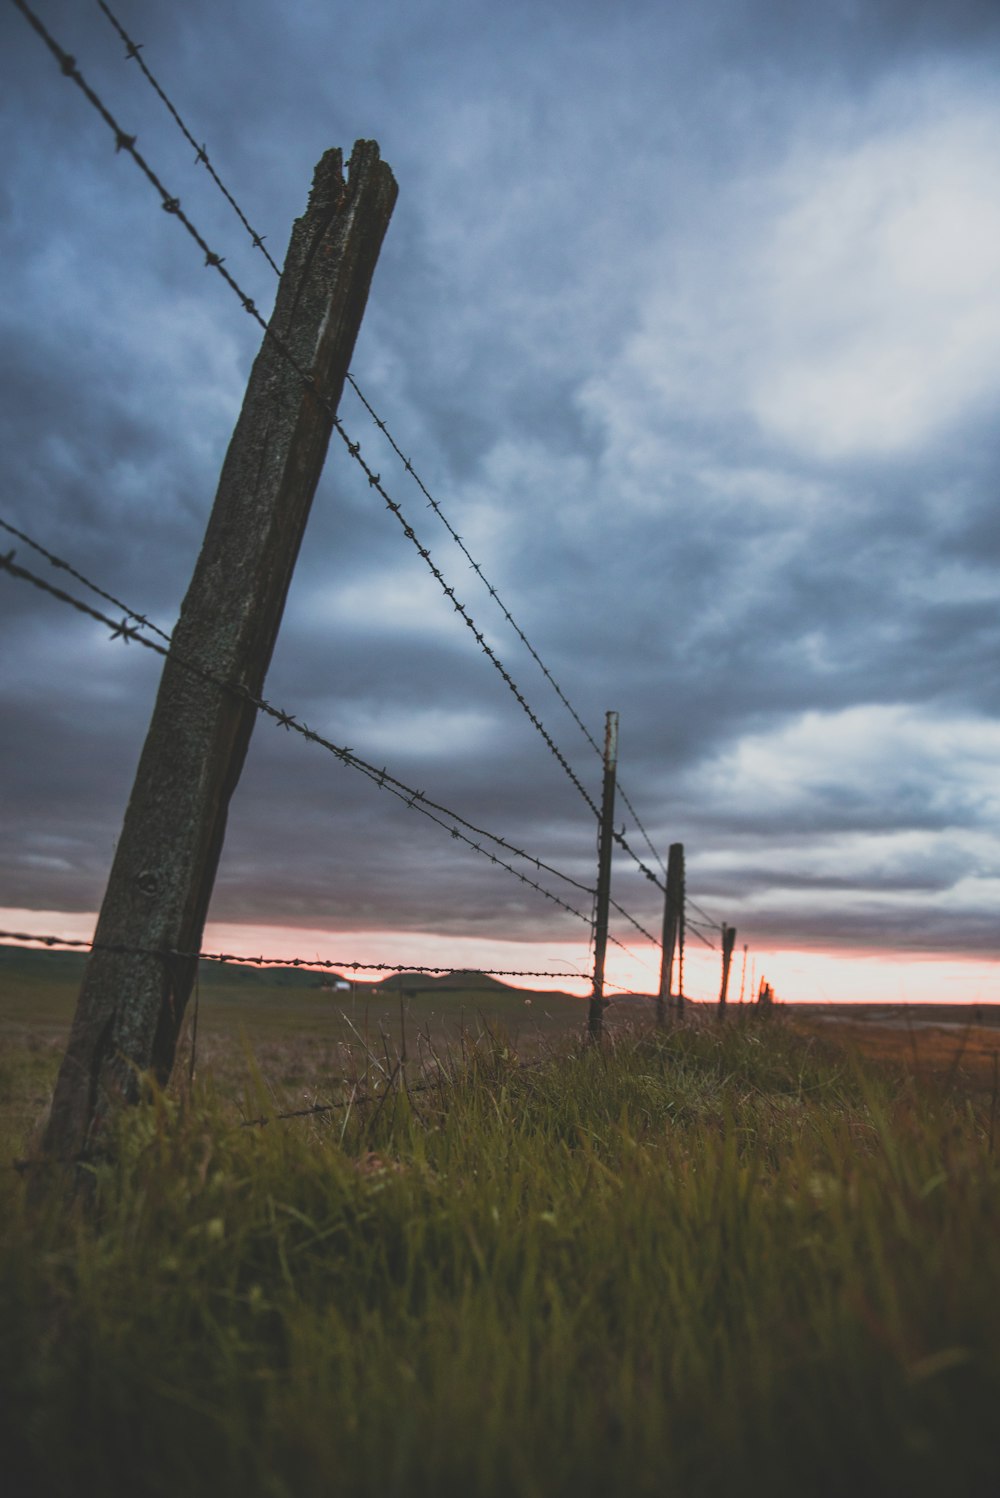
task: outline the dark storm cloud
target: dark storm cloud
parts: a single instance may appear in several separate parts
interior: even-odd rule
[[[1000,17],[994,4],[622,4],[421,4],[149,7],[121,0],[120,14],[279,261],[321,151],[375,136],[401,185],[353,366],[358,378],[598,739],[609,707],[622,713],[622,780],[659,848],[685,840],[693,889],[757,941],[863,941],[994,952],[1000,816],[996,795],[998,606],[995,403],[1000,393],[1000,237],[995,56]],[[2,514],[169,629],[184,594],[257,341],[257,332],[13,10],[4,8],[0,230],[8,292],[0,316]],[[384,508],[334,437],[268,682],[268,699],[444,803],[589,882],[595,822]],[[261,722],[233,808],[212,914],[221,919],[549,938],[577,924],[313,747]],[[155,660],[0,577],[5,759],[0,904],[73,910],[97,906],[159,672]],[[275,283],[95,7],[38,1],[40,10],[258,305],[270,307]],[[343,420],[596,799],[600,763],[349,391]],[[615,888],[655,930],[659,894],[619,859]]]

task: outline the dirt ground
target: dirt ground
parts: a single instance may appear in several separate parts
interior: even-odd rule
[[[827,1005],[789,1006],[786,1011],[796,1027],[833,1039],[867,1057],[904,1066],[921,1076],[993,1094],[1000,1090],[1000,1006],[909,1006]]]

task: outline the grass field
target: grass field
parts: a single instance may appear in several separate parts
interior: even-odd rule
[[[511,1043],[526,1054],[551,1039],[577,1032],[585,1023],[587,1004],[564,993],[528,993],[480,976],[435,981],[418,975],[395,975],[383,984],[359,982],[346,992],[323,987],[329,976],[302,969],[273,969],[205,964],[189,1009],[178,1060],[178,1076],[190,1075],[193,1049],[196,1074],[206,1073],[235,1105],[242,1097],[250,1057],[257,1066],[273,1111],[299,1107],[339,1094],[343,1078],[353,1075],[367,1049],[366,1074],[402,1050],[417,1068],[433,1049],[447,1048],[499,1027]],[[25,1153],[47,1103],[68,1035],[84,963],[83,954],[0,946],[0,1159]]]
[[[722,1024],[703,1014],[662,1034],[622,1025],[600,1050],[532,1027],[520,1053],[495,1019],[457,1033],[407,1025],[408,1062],[401,1070],[399,1000],[352,1050],[309,990],[276,998],[259,986],[260,1014],[201,991],[202,1036],[219,1044],[219,1066],[199,1050],[199,1072],[123,1118],[114,1162],[95,1167],[90,1207],[69,1206],[57,1180],[29,1207],[19,1173],[4,1173],[0,1246],[0,1441],[16,1494],[285,1495],[694,1495],[993,1494],[998,1486],[995,1411],[1000,1393],[1000,1184],[994,1075],[928,1049],[922,1064],[904,1028],[897,1062],[871,1063],[800,1019],[733,1011]],[[5,1059],[5,1140],[18,1139],[30,1090],[47,1086],[66,1007],[51,968],[32,993],[8,983],[2,1023],[25,1041]],[[243,1118],[272,1114],[304,1092],[337,1105],[304,1118],[245,1128]],[[330,1063],[303,1086],[299,1067],[323,1045]]]

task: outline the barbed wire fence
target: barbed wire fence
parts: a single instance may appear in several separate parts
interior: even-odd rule
[[[290,714],[177,654],[167,633],[87,578],[81,571],[9,522],[0,520],[3,529],[123,613],[120,622],[16,564],[13,551],[0,559],[2,570],[110,629],[112,638],[136,643],[167,658],[224,691],[235,694],[282,727],[315,744],[439,826],[444,831],[589,928],[593,940],[594,912],[586,913],[508,860],[517,860],[596,901],[596,890],[504,837],[477,825],[381,768],[319,734]],[[25,0],[11,0],[56,59],[64,76],[77,86],[114,135],[116,152],[127,153],[159,196],[163,210],[175,217],[203,254],[205,266],[215,269],[304,385],[322,400],[312,380],[226,267],[225,258],[214,251],[136,147],[137,136],[128,134],[85,79],[71,56],[61,48]],[[397,502],[345,430],[335,409],[331,409],[333,429],[417,552],[595,819],[600,817],[599,808],[552,735],[445,576]],[[589,744],[600,756],[601,748],[547,665],[404,452],[349,371],[347,382],[491,597]],[[277,275],[282,271],[212,164],[205,145],[199,143],[140,54],[143,44],[133,41],[104,0],[97,5],[126,46],[126,57],[135,61],[196,153],[195,163],[204,165],[252,240]],[[159,955],[220,962],[247,961],[262,964],[392,972],[463,973],[552,978],[569,975],[523,969],[455,969],[406,964],[313,962],[306,959],[238,959],[229,954],[163,952]],[[663,892],[663,880],[632,850],[623,827],[613,833],[615,843],[649,881]],[[654,948],[662,950],[662,942],[621,904],[611,899],[610,906]],[[627,796],[619,790],[638,831],[664,876],[666,871],[655,846]],[[720,930],[703,911],[689,902],[703,921],[688,920],[699,941],[715,946],[702,930]],[[48,936],[30,939],[51,946],[94,946]],[[612,933],[608,940],[637,961],[643,960]],[[11,939],[13,934],[0,931],[0,939]]]
[[[346,381],[426,500],[491,597],[594,752],[601,757],[603,750],[487,575],[421,477],[410,458],[401,450],[385,418],[378,414],[350,370]],[[126,60],[135,60],[147,82],[161,100],[183,136],[196,151],[195,164],[202,164],[249,236],[253,247],[261,251],[274,273],[280,277],[281,269],[264,246],[265,237],[255,230],[240,205],[212,164],[204,144],[200,145],[167,92],[142,58],[142,43],[136,43],[104,0],[95,2],[126,47]],[[505,671],[487,647],[431,559],[430,552],[422,546],[400,509],[381,488],[380,477],[361,461],[366,477],[401,523],[407,538],[412,541],[430,570],[491,659],[558,760],[563,763],[562,756]],[[628,810],[640,834],[665,878],[666,870],[658,852],[619,780],[616,793]],[[642,873],[662,890],[662,884],[630,848],[623,829],[614,836],[619,847],[636,862]],[[360,443],[351,444],[339,423],[337,429],[352,456],[360,461]],[[596,816],[598,810],[585,791],[577,784]],[[564,765],[575,784],[575,775]]]
[[[492,851],[497,848],[593,898],[596,890],[502,836],[476,824],[389,773],[387,766],[379,767],[363,759],[347,746],[337,745],[287,711],[232,684],[176,652],[169,636],[144,615],[113,596],[71,565],[0,516],[0,527],[32,547],[56,568],[68,572],[98,596],[113,602],[124,614],[118,621],[16,563],[12,553],[0,556],[2,570],[111,630],[110,639],[139,645],[164,658],[168,656],[183,669],[248,702],[276,724],[331,753],[341,764],[354,768],[372,782],[429,819],[433,823],[555,905],[592,928],[593,918]],[[658,946],[658,939],[621,904],[612,900],[613,908],[651,943]],[[608,940],[637,961],[643,960],[611,933]],[[142,635],[144,627],[154,631],[165,644]]]

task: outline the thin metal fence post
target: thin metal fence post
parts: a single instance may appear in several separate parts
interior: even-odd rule
[[[602,801],[598,853],[598,878],[596,900],[593,987],[588,1016],[588,1029],[591,1040],[600,1039],[602,1032],[602,1019],[605,1002],[603,995],[605,958],[608,937],[611,861],[614,838],[614,809],[617,763],[619,714],[610,710],[606,715]]]

